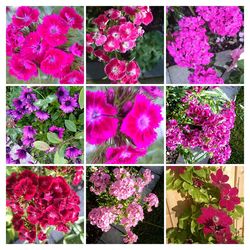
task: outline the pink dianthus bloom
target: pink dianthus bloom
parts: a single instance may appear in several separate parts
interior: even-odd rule
[[[125,76],[126,72],[126,65],[125,61],[122,61],[115,58],[112,58],[105,67],[104,70],[110,80],[115,81],[120,80]]]
[[[67,42],[67,38],[66,34],[68,33],[69,27],[65,20],[60,17],[60,16],[56,14],[51,14],[53,15],[48,15],[43,18],[43,22],[40,26],[39,24],[37,31],[42,38],[51,46],[54,47],[62,45]]]
[[[206,21],[207,21],[209,27],[212,32],[222,36],[230,36],[232,37],[236,35],[240,30],[243,24],[243,15],[240,9],[240,7],[236,6],[201,6],[196,8],[196,12]]]
[[[115,117],[117,113],[117,109],[112,105],[107,103],[105,92],[101,91],[91,92],[92,91],[87,91],[86,107],[87,111],[86,116],[87,124],[86,122],[87,136],[87,142],[94,144],[100,144],[104,142],[108,139],[113,137],[116,133],[118,125],[118,119]]]
[[[69,73],[65,75],[60,79],[60,83],[63,84],[83,84],[84,80],[84,76],[83,73],[77,70],[74,70]]]
[[[40,34],[39,36],[38,32],[32,32],[27,36],[26,37],[24,43],[21,49],[21,55],[25,58],[30,60],[34,60],[35,62],[39,63],[42,61],[46,51],[49,49],[49,45],[44,41],[42,40]]]
[[[80,29],[80,31],[83,27],[83,19],[77,12],[74,8],[70,7],[64,7],[60,12],[59,14],[62,19],[64,19],[69,26],[75,29]]]
[[[194,84],[224,84],[224,80],[221,78],[217,76],[217,72],[212,68],[205,69],[203,66],[197,66],[192,74],[188,77],[189,83]]]
[[[33,8],[26,6],[22,6],[17,8],[15,15],[13,15],[12,20],[13,24],[21,29],[26,26],[29,26],[31,23],[36,22],[38,21],[39,15],[39,10],[35,8]]]
[[[134,148],[131,146],[123,145],[125,146],[115,147],[111,147],[107,148],[106,153],[106,164],[132,164],[137,163],[138,158],[143,156],[146,154],[146,150],[142,149]]]
[[[56,77],[60,76],[65,68],[71,65],[74,59],[74,56],[59,49],[54,48],[50,48],[46,53],[44,58],[42,62],[41,63],[41,71],[46,74],[52,75],[52,76]]]
[[[22,58],[20,55],[16,54],[17,55],[13,55],[11,59],[8,62],[9,70],[9,74],[16,77],[19,80],[29,81],[32,77],[36,77],[38,74],[38,72],[36,64],[29,60]]]
[[[136,25],[140,25],[142,24],[146,25],[150,24],[153,20],[153,15],[150,9],[150,7],[146,6],[138,6],[137,8],[137,12],[135,13],[135,17],[134,22]]]
[[[160,105],[152,103],[149,99],[144,96],[145,95],[138,94],[135,98],[134,106],[124,119],[121,126],[121,132],[123,133],[132,139],[134,143],[137,147],[146,148],[152,144],[156,140],[157,136],[155,129],[159,127],[159,125],[163,118],[161,114],[161,109]]]

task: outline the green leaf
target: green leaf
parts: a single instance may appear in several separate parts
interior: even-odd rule
[[[58,136],[56,133],[48,132],[47,134],[47,138],[49,141],[50,142],[54,144],[58,144],[62,142],[62,141]]]
[[[60,150],[57,150],[54,156],[54,164],[67,164],[68,162],[64,157],[64,155],[61,155],[59,151]]]
[[[83,109],[84,105],[84,88],[82,88],[80,92],[78,102],[81,109]]]
[[[81,139],[79,140],[84,139],[84,133],[83,132],[79,132],[75,134],[75,139]]]
[[[200,168],[202,169],[196,170],[194,168],[194,173],[198,176],[202,178],[206,178],[206,172],[204,168]]]
[[[65,120],[65,125],[68,130],[72,132],[76,132],[76,127],[75,123],[69,120]]]
[[[192,173],[190,171],[186,171],[182,174],[180,174],[180,177],[185,181],[191,184],[193,184],[192,177]]]
[[[82,243],[81,239],[79,235],[71,234],[67,235],[66,234],[63,240],[63,243],[66,244],[80,244]]]
[[[196,230],[197,225],[196,221],[192,220],[191,222],[191,226],[190,229],[192,234],[196,233],[195,232],[195,228]]]
[[[50,147],[46,142],[40,141],[35,141],[34,143],[34,147],[39,150],[42,151],[46,151],[50,149]]]
[[[244,70],[244,60],[242,59],[237,62],[237,66],[242,70]]]

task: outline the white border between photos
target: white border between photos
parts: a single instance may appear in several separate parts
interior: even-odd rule
[[[1,37],[0,42],[0,96],[1,103],[0,108],[0,119],[1,123],[0,134],[0,165],[1,169],[0,176],[0,183],[2,183],[0,190],[1,199],[0,200],[0,249],[14,249],[18,247],[21,249],[55,249],[72,249],[76,250],[84,248],[88,250],[101,248],[106,249],[136,249],[139,245],[112,245],[108,244],[99,246],[94,244],[82,245],[34,245],[30,244],[10,245],[5,244],[6,233],[5,228],[5,202],[6,198],[5,185],[6,180],[5,177],[6,166],[5,161],[5,136],[6,128],[5,124],[6,116],[5,112],[6,94],[6,47],[5,43],[6,17],[5,10],[6,6],[19,6],[23,5],[32,6],[111,6],[137,5],[170,6],[189,6],[210,5],[231,6],[236,5],[245,7],[245,86],[244,90],[245,96],[245,150],[245,159],[244,178],[246,183],[244,188],[245,196],[245,226],[244,245],[192,245],[193,249],[250,249],[250,218],[249,213],[250,209],[249,198],[250,188],[247,183],[250,177],[250,153],[247,152],[250,150],[250,123],[250,102],[250,88],[250,34],[250,17],[249,12],[250,4],[250,0],[174,0],[170,1],[164,0],[126,0],[122,1],[114,0],[70,0],[53,0],[49,1],[43,0],[1,0],[0,7],[0,15],[2,20],[0,24]],[[147,250],[154,248],[161,249],[183,249],[188,245],[177,245],[169,244],[165,245],[145,244],[138,247]],[[86,156],[83,162],[86,170]],[[164,218],[166,215],[166,206],[164,206]],[[152,166],[159,166],[162,164],[149,164]],[[166,200],[166,192],[164,192],[164,203]],[[86,141],[83,148],[86,153]],[[86,121],[86,111],[83,119]],[[85,225],[85,237],[86,235],[86,223]],[[86,97],[84,103],[86,108]],[[166,225],[166,218],[163,223]],[[86,19],[86,9],[85,11],[85,21]],[[164,70],[166,65],[164,60]],[[164,163],[166,158],[164,153]],[[86,213],[86,203],[84,207]],[[86,75],[86,66],[85,68],[85,77]],[[86,188],[84,196],[86,197]],[[85,131],[85,139],[86,137],[86,129]],[[164,89],[167,87],[164,84]],[[84,59],[86,63],[86,56]],[[139,166],[141,164],[134,164]]]

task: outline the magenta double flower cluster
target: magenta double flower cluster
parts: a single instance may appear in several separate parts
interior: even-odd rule
[[[157,134],[156,130],[163,119],[161,112],[161,105],[153,103],[156,97],[161,97],[164,95],[158,87],[148,87],[136,88],[121,87],[117,88],[110,88],[105,91],[87,91],[86,108],[86,139],[88,143],[95,145],[102,145],[104,150],[103,152],[106,164],[127,164],[136,163],[138,158],[147,154],[147,149],[157,140]],[[93,162],[96,163],[102,160],[98,159]]]
[[[99,167],[90,175],[89,181],[91,184],[90,191],[99,196],[98,201],[103,203],[104,201],[105,206],[101,205],[98,207],[91,210],[88,215],[91,224],[96,226],[104,232],[111,230],[111,224],[116,224],[124,226],[126,233],[125,237],[123,239],[124,243],[134,243],[138,240],[138,236],[131,231],[137,224],[144,219],[144,208],[146,208],[148,212],[151,212],[153,207],[158,207],[159,203],[158,197],[155,194],[151,193],[145,196],[141,195],[144,189],[152,180],[154,176],[148,168],[142,173],[137,173],[128,168],[121,167],[110,170],[104,167]]]
[[[235,103],[233,102],[225,101],[221,108],[216,113],[201,94],[207,91],[201,87],[195,87],[185,92],[187,94],[182,98],[181,103],[184,109],[179,113],[179,117],[172,117],[175,118],[167,121],[166,142],[167,148],[172,151],[180,148],[189,149],[193,149],[200,147],[205,152],[207,152],[211,163],[217,163],[221,164],[226,162],[231,156],[230,137],[231,130],[234,128],[234,123],[236,115],[235,112]],[[218,108],[220,105],[218,101]]]
[[[22,6],[17,8],[16,12],[12,17],[12,21],[7,27],[6,43],[8,60],[9,74],[19,80],[28,81],[39,76],[40,71],[44,74],[57,79],[62,84],[83,84],[84,80],[83,58],[83,44],[76,42],[72,43],[70,40],[71,35],[71,30],[75,29],[83,32],[83,19],[73,7],[65,7],[60,10],[59,14],[52,13],[43,17],[38,8],[34,7]]]
[[[189,83],[194,84],[223,84],[224,80],[220,77],[217,76],[217,72],[211,66],[214,55],[211,51],[210,39],[208,33],[224,37],[235,37],[241,29],[243,25],[243,15],[239,7],[233,6],[224,7],[220,6],[214,6],[208,7],[203,6],[195,8],[198,15],[194,17],[182,17],[178,23],[179,29],[172,34],[173,39],[170,39],[167,43],[167,50],[174,59],[176,64],[181,67],[188,67],[192,73],[188,76]],[[209,30],[206,27],[208,26]]]
[[[13,217],[12,221],[15,231],[17,231],[19,239],[33,244],[37,239],[43,243],[49,235],[47,235],[48,229],[52,227],[59,231],[66,233],[70,231],[70,226],[78,220],[80,209],[80,199],[76,193],[67,182],[65,178],[61,176],[54,176],[50,173],[49,175],[40,175],[30,170],[24,170],[19,173],[12,173],[7,179],[6,187],[7,195],[7,206],[13,211]],[[83,169],[82,167],[78,167],[78,169],[65,167],[64,171],[67,175],[68,178],[73,171],[73,184],[78,185],[82,179]],[[59,175],[60,171],[56,171],[57,175]],[[54,169],[58,167],[52,167]],[[51,167],[46,168],[51,169]]]
[[[139,66],[135,60],[127,61],[122,59],[122,55],[129,51],[133,50],[136,46],[136,40],[143,36],[144,32],[142,25],[149,25],[153,20],[153,16],[149,7],[144,5],[143,7],[137,6],[134,7],[126,6],[121,9],[112,8],[99,15],[97,18],[93,19],[92,23],[97,27],[97,31],[87,33],[86,39],[87,45],[87,52],[105,64],[104,70],[107,76],[112,83],[134,84],[138,83],[138,79],[140,75],[141,71]]]

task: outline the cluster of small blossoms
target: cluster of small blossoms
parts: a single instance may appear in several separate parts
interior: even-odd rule
[[[149,25],[153,20],[153,16],[149,7],[145,6],[142,7],[138,6],[132,7],[126,6],[121,9],[112,8],[99,15],[97,18],[93,19],[92,23],[97,27],[97,31],[88,33],[86,37],[87,41],[87,52],[105,64],[104,70],[108,78],[114,83],[133,84],[137,83],[141,72],[140,68],[135,60],[127,61],[121,59],[123,54],[127,53],[135,48],[137,39],[143,36],[144,32],[142,25]]]
[[[34,143],[41,134],[50,132],[55,133],[61,141],[64,137],[65,127],[58,127],[54,125],[48,127],[48,131],[43,131],[43,124],[47,121],[49,122],[53,115],[54,114],[49,112],[49,108],[47,112],[37,105],[38,98],[33,88],[21,87],[21,92],[18,98],[14,98],[12,102],[14,109],[7,109],[7,116],[9,120],[10,118],[11,127],[15,128],[19,127],[22,131],[21,139],[19,144],[20,148],[19,148],[14,152],[10,153],[11,149],[7,146],[6,153],[6,164],[20,164],[20,160],[28,160],[28,153],[33,149]],[[80,94],[76,93],[72,97],[70,93],[65,87],[55,88],[54,99],[62,113],[62,117],[72,113],[79,108],[78,99]],[[79,157],[83,154],[82,150],[74,146],[68,146],[65,151],[66,158],[74,162],[79,163]],[[34,116],[34,122],[37,122],[35,127],[26,121],[27,116],[32,116],[30,115]],[[54,153],[57,149],[54,147],[50,147],[45,153]],[[23,125],[26,123],[28,125]],[[33,163],[32,161],[28,163]]]
[[[39,71],[51,77],[58,79],[61,84],[83,84],[84,78],[82,56],[83,58],[83,46],[77,42],[73,43],[69,41],[70,33],[72,29],[81,30],[83,29],[83,19],[73,7],[63,7],[58,14],[53,13],[49,15],[42,16],[38,8],[34,7],[22,6],[17,8],[15,13],[12,17],[12,22],[7,26],[6,33],[6,47],[8,59],[9,74],[19,80],[28,81],[36,77],[40,74]]]
[[[7,197],[7,206],[13,211],[13,217],[12,221],[14,228],[18,233],[19,240],[26,241],[33,243],[37,240],[44,242],[47,238],[47,233],[48,228],[55,227],[57,231],[60,231],[65,233],[69,232],[71,224],[77,221],[80,210],[80,200],[76,193],[71,188],[63,177],[57,177],[38,175],[29,170],[25,170],[20,173],[12,173],[7,179],[6,187]]]
[[[121,168],[123,167],[116,168],[112,171],[106,168],[100,167],[91,174],[89,181],[91,184],[90,191],[99,196],[98,201],[107,205],[92,209],[88,215],[91,224],[96,226],[105,232],[109,231],[112,223],[124,226],[127,235],[123,238],[124,243],[129,243],[131,244],[137,242],[138,236],[132,232],[133,227],[136,227],[139,221],[143,221],[144,217],[144,213],[143,208],[146,207],[148,212],[151,212],[153,207],[158,207],[159,203],[158,197],[155,194],[151,193],[143,197],[142,194],[143,189],[151,182],[154,176],[148,168],[144,172],[140,173],[132,171],[128,168]]]
[[[216,114],[207,103],[202,103],[202,99],[198,100],[195,96],[198,93],[190,91],[187,91],[187,96],[181,100],[182,104],[186,107],[184,113],[186,124],[185,122],[172,119],[167,122],[166,141],[167,148],[172,151],[177,149],[178,147],[192,149],[199,147],[209,155],[211,163],[216,163],[223,164],[231,157],[231,149],[229,143],[231,130],[234,126],[235,116],[235,102],[226,102]]]
[[[243,16],[239,7],[231,6],[230,7],[214,6],[210,7],[197,7],[196,10],[198,16],[194,17],[184,17],[178,22],[179,30],[172,33],[173,39],[168,42],[167,47],[168,51],[175,61],[178,66],[182,67],[186,67],[190,69],[192,73],[188,79],[190,84],[223,84],[224,80],[218,76],[215,70],[209,66],[211,64],[211,60],[214,56],[214,54],[210,52],[211,50],[207,33],[206,25],[208,25],[212,33],[223,36],[235,37],[243,25]]]
[[[211,235],[216,239],[216,243],[223,244],[237,244],[238,242],[232,238],[233,234],[231,230],[231,226],[233,225],[233,219],[230,214],[235,208],[235,207],[241,203],[240,199],[238,196],[238,188],[232,186],[228,183],[229,179],[229,176],[224,174],[222,168],[220,168],[214,173],[210,173],[209,183],[218,188],[219,192],[219,198],[215,205],[207,204],[201,208],[201,213],[197,219],[197,222],[203,226],[203,233],[206,235]],[[187,171],[187,167],[170,167],[170,170],[174,173],[178,175],[183,174]],[[206,187],[206,183],[199,178],[193,178],[193,186],[201,188]],[[193,167],[197,171],[203,168],[199,166]]]
[[[120,87],[114,88],[110,88],[105,91],[87,91],[86,109],[87,109],[86,119],[87,123],[86,127],[87,131],[87,142],[91,144],[105,146],[102,156],[97,155],[93,162],[96,163],[105,159],[105,163],[112,164],[127,164],[136,163],[138,158],[144,156],[147,152],[148,147],[156,141],[157,137],[156,129],[159,127],[160,123],[163,119],[161,112],[161,106],[153,102],[157,97],[162,99],[163,93],[158,87],[144,87],[140,88]]]

